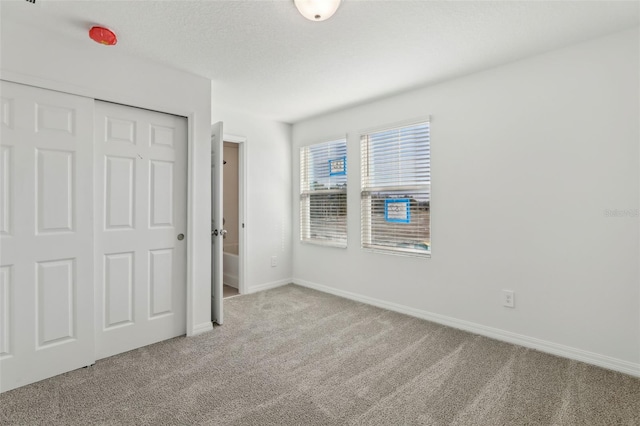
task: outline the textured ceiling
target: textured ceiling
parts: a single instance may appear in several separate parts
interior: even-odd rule
[[[119,40],[116,49],[176,67],[211,79],[214,102],[281,121],[294,122],[304,118],[484,69],[577,42],[639,25],[640,7],[638,1],[473,1],[382,1],[344,0],[335,17],[321,23],[306,21],[296,10],[292,0],[210,1],[66,1],[38,0],[35,6],[23,0],[1,2],[2,19],[46,29],[52,37],[76,38],[83,49],[106,48],[89,41],[86,31],[93,23],[108,26],[117,32]]]

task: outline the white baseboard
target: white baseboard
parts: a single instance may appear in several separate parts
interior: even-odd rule
[[[223,274],[223,284],[224,284],[237,289],[239,288],[239,277],[236,275],[227,274]]]
[[[260,284],[248,287],[246,294],[249,294],[270,289],[275,288],[289,284],[293,282],[291,278]]]
[[[211,321],[195,325],[191,334],[188,334],[188,336],[193,336],[197,335],[213,330],[213,325]]]
[[[526,347],[562,357],[587,363],[640,378],[640,363],[635,363],[583,350],[491,327],[430,312],[345,291],[299,279],[294,278],[293,283],[302,286],[367,304],[408,315],[491,338],[502,341]]]

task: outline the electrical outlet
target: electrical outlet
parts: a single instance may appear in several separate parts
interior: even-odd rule
[[[503,290],[502,295],[503,302],[503,306],[511,308],[515,308],[514,292],[510,290]]]
[[[277,265],[277,256],[272,256],[271,259],[271,267],[276,267]]]

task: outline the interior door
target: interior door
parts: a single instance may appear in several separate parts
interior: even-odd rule
[[[77,96],[1,81],[0,182],[0,391],[4,391],[91,364],[94,360],[93,312],[94,290],[93,286],[92,157],[93,100]]]
[[[212,180],[211,184],[212,192],[212,300],[212,320],[220,325],[223,325],[223,237],[225,232],[223,228],[223,122],[218,122],[213,125],[211,138],[212,148],[212,153],[211,157],[212,163]]]
[[[95,259],[96,303],[96,359],[102,358],[184,334],[186,329],[186,258],[187,242],[185,238],[187,206],[187,135],[186,118],[110,103],[97,101],[95,109],[95,161],[96,223],[95,227],[96,247]]]

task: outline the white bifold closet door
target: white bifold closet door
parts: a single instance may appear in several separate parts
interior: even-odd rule
[[[4,391],[94,363],[94,303],[92,195],[93,191],[93,100],[86,98],[1,81],[0,140],[0,391]]]
[[[96,282],[96,360],[183,334],[186,329],[186,238],[187,172],[186,168],[187,140],[186,118],[99,101],[95,104],[96,202],[95,229],[96,247],[95,260]]]

